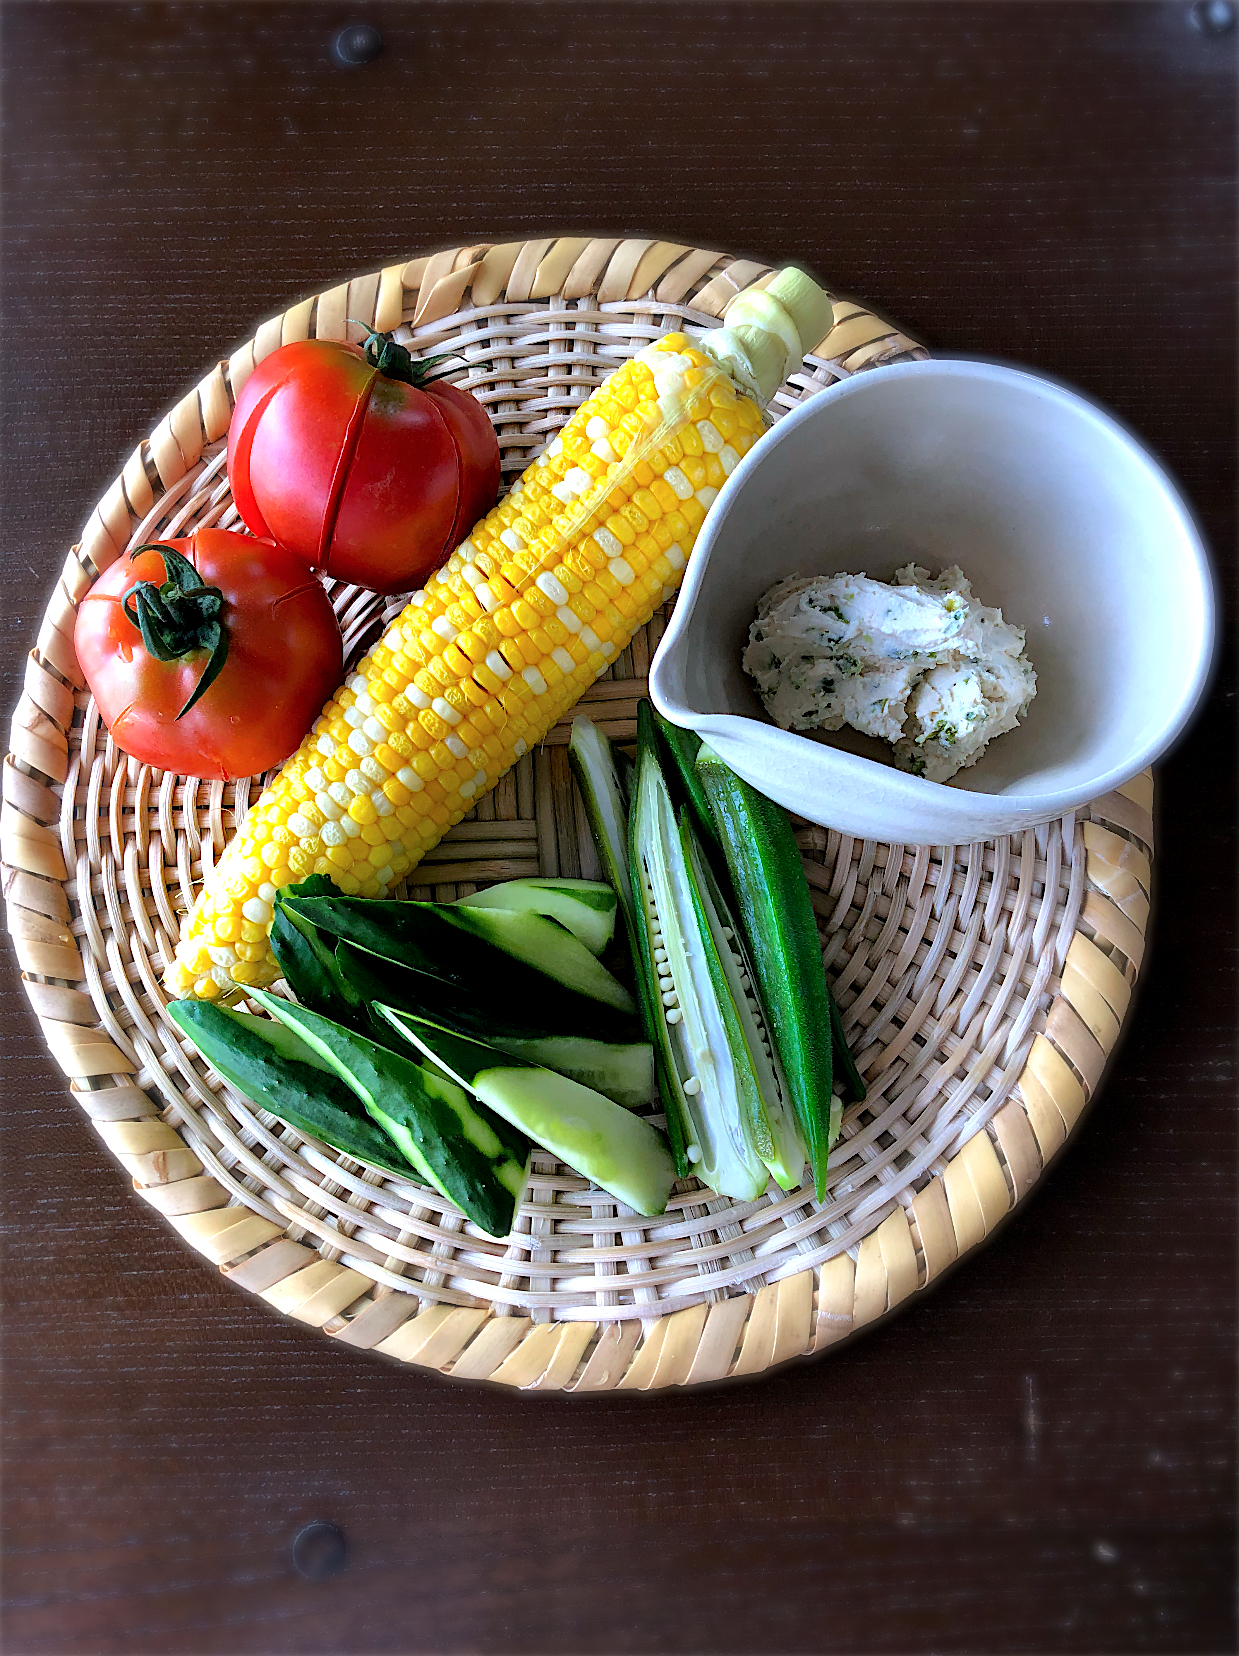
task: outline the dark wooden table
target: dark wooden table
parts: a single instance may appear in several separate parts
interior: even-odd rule
[[[1042,1192],[995,1244],[892,1326],[825,1361],[711,1395],[537,1399],[453,1385],[335,1347],[235,1292],[135,1199],[65,1095],[9,964],[4,972],[5,1648],[8,1652],[907,1651],[1217,1652],[1234,1649],[1235,1144],[1232,668],[1225,662],[1204,717],[1160,772],[1159,908],[1148,974],[1103,1097]],[[1062,377],[1118,410],[1182,479],[1215,550],[1226,616],[1235,620],[1235,29],[1199,29],[1184,4],[333,4],[5,5],[4,683],[8,706],[49,585],[91,504],[166,405],[280,301],[407,253],[490,233],[641,232],[811,265],[947,351],[1003,356]],[[329,1581],[303,1581],[290,1565],[290,1537],[318,1517],[347,1532],[348,1567]],[[331,60],[332,34],[359,19],[382,30],[383,56],[351,70]]]

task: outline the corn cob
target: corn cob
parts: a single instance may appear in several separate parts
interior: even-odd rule
[[[741,322],[706,335],[697,350],[682,333],[665,335],[615,371],[572,416],[560,434],[399,615],[334,696],[216,864],[186,922],[166,982],[171,993],[221,1000],[280,975],[268,943],[274,895],[281,885],[320,872],[349,895],[378,896],[400,881],[523,753],[536,744],[675,590],[709,505],[726,477],[764,430],[755,392],[765,401],[804,351],[798,341],[821,337],[830,302],[801,272],[784,272],[766,293],[739,296]]]

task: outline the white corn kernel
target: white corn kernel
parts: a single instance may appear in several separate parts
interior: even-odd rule
[[[679,500],[687,500],[693,496],[693,488],[684,472],[677,466],[670,466],[663,475],[664,480],[673,490]]]
[[[593,531],[594,538],[601,550],[609,557],[621,556],[624,550],[623,544],[612,532],[604,526],[600,526]]]
[[[381,785],[387,780],[388,772],[375,757],[367,757],[360,762],[359,770],[362,776],[366,778],[373,784]]]
[[[613,557],[608,564],[608,571],[620,585],[625,587],[633,583],[636,577],[635,572],[624,557]]]
[[[552,660],[566,676],[576,671],[576,664],[570,654],[561,646],[556,646],[553,650],[551,656]]]
[[[719,459],[725,474],[729,476],[739,462],[740,457],[736,450],[730,445],[726,445],[719,451]]]
[[[599,415],[595,415],[586,424],[585,435],[592,440],[608,437],[610,428],[607,421]]]
[[[322,770],[316,766],[311,766],[304,773],[303,779],[307,788],[315,792],[326,787],[327,780]]]
[[[394,814],[395,807],[382,791],[378,790],[371,797],[377,816],[383,818]]]
[[[486,665],[493,674],[502,681],[508,680],[512,675],[512,670],[497,650],[491,650],[486,657]]]
[[[453,642],[458,634],[458,630],[450,622],[444,614],[435,617],[431,624],[431,630],[448,643]]]
[[[339,827],[347,838],[355,838],[360,835],[361,827],[351,816],[346,815],[340,819]]]
[[[582,628],[581,621],[567,604],[561,604],[556,612],[557,619],[571,634],[579,634]]]
[[[515,553],[525,550],[527,544],[521,536],[514,529],[509,527],[503,530],[499,537],[501,543],[511,551]]]
[[[347,808],[351,800],[351,792],[344,782],[337,781],[330,784],[325,792],[343,808]]]
[[[242,914],[244,918],[256,924],[264,925],[270,922],[272,918],[272,909],[270,904],[256,897],[247,900],[242,906]]]
[[[286,826],[299,840],[312,837],[314,833],[314,827],[310,820],[299,813],[293,813],[287,820]]]
[[[322,791],[315,796],[315,804],[325,817],[330,821],[337,821],[343,813],[343,809],[329,793]]]
[[[580,634],[581,641],[589,651],[599,651],[601,647],[601,642],[590,626],[582,626]]]
[[[258,886],[257,890],[257,894],[259,898],[270,903],[274,901],[277,893],[276,887],[267,880]]]
[[[362,729],[365,735],[369,737],[371,742],[375,744],[386,742],[388,733],[385,727],[376,719],[372,717],[365,720]]]
[[[708,511],[716,498],[719,491],[713,487],[705,486],[696,491],[696,499],[703,509]]]
[[[461,713],[442,697],[435,697],[431,704],[433,711],[445,722],[452,726],[461,722]]]
[[[513,749],[515,757],[518,759],[524,755],[528,750],[527,745],[523,738],[517,738]]]
[[[548,572],[542,572],[537,578],[536,584],[541,591],[557,605],[565,605],[570,595],[556,577]]]
[[[449,735],[445,740],[445,744],[451,753],[458,758],[466,757],[468,751],[461,739],[454,735]]]
[[[678,543],[673,543],[667,549],[665,555],[676,572],[684,567],[686,560],[684,552]]]
[[[348,742],[349,748],[360,757],[369,755],[373,750],[373,744],[365,734],[361,731],[354,729],[350,734]]]
[[[723,438],[714,425],[708,419],[696,423],[696,430],[702,442],[704,450],[711,453],[720,453],[723,446]]]
[[[335,739],[329,734],[325,733],[318,737],[316,744],[317,751],[325,757],[331,757],[335,754],[336,748]]]
[[[363,717],[372,714],[374,710],[374,704],[368,693],[363,690],[356,693],[354,706],[361,711]]]
[[[422,780],[411,767],[405,766],[398,771],[396,779],[407,789],[413,793],[421,792],[423,785]]]
[[[410,683],[403,693],[408,700],[419,710],[425,710],[431,706],[431,699],[427,694],[414,684]]]
[[[461,573],[462,577],[471,588],[475,588],[483,580],[480,572],[470,563],[466,563],[462,568]]]
[[[474,589],[474,595],[486,611],[490,612],[499,607],[498,599],[486,581],[482,581]]]
[[[590,452],[598,458],[608,463],[614,463],[618,457],[610,442],[605,437],[592,442]]]
[[[352,728],[360,727],[363,723],[365,716],[355,704],[344,710],[343,716],[346,723]]]
[[[338,821],[330,821],[323,826],[319,836],[324,845],[331,847],[341,845],[345,842],[346,836]]]
[[[544,678],[538,668],[532,666],[523,669],[521,676],[535,694],[540,696],[547,692],[548,687]]]

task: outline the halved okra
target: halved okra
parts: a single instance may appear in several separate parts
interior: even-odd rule
[[[679,823],[660,764],[650,708],[644,703],[639,710],[636,784],[630,822],[629,857],[641,966],[652,982],[647,998],[655,1008],[653,1036],[672,1095],[669,1124],[677,1114],[691,1171],[719,1193],[749,1201],[765,1190],[768,1168],[786,1189],[800,1181],[805,1155],[789,1110],[785,1108],[782,1079],[768,1040],[736,926],[685,812]]]
[[[786,812],[734,773],[711,747],[703,743],[695,762],[716,821],[765,1010],[809,1156],[819,1200],[824,1196],[828,1153],[837,1127],[832,1129],[832,1096],[834,1089],[833,1019],[816,921],[798,847]]]

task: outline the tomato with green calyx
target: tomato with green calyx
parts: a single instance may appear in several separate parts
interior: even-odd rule
[[[372,332],[364,347],[313,339],[282,346],[261,362],[241,389],[229,428],[227,464],[234,502],[253,533],[271,538],[329,576],[387,594],[415,588],[437,569],[494,503],[500,482],[500,458],[495,432],[482,406],[465,391],[428,377],[430,365],[419,363],[389,336]]]
[[[319,580],[291,553],[271,543],[217,528],[205,528],[188,537],[143,546],[117,560],[100,576],[78,605],[74,637],[79,665],[117,747],[140,762],[207,779],[246,777],[278,765],[295,750],[342,676],[342,639],[332,606]]]

